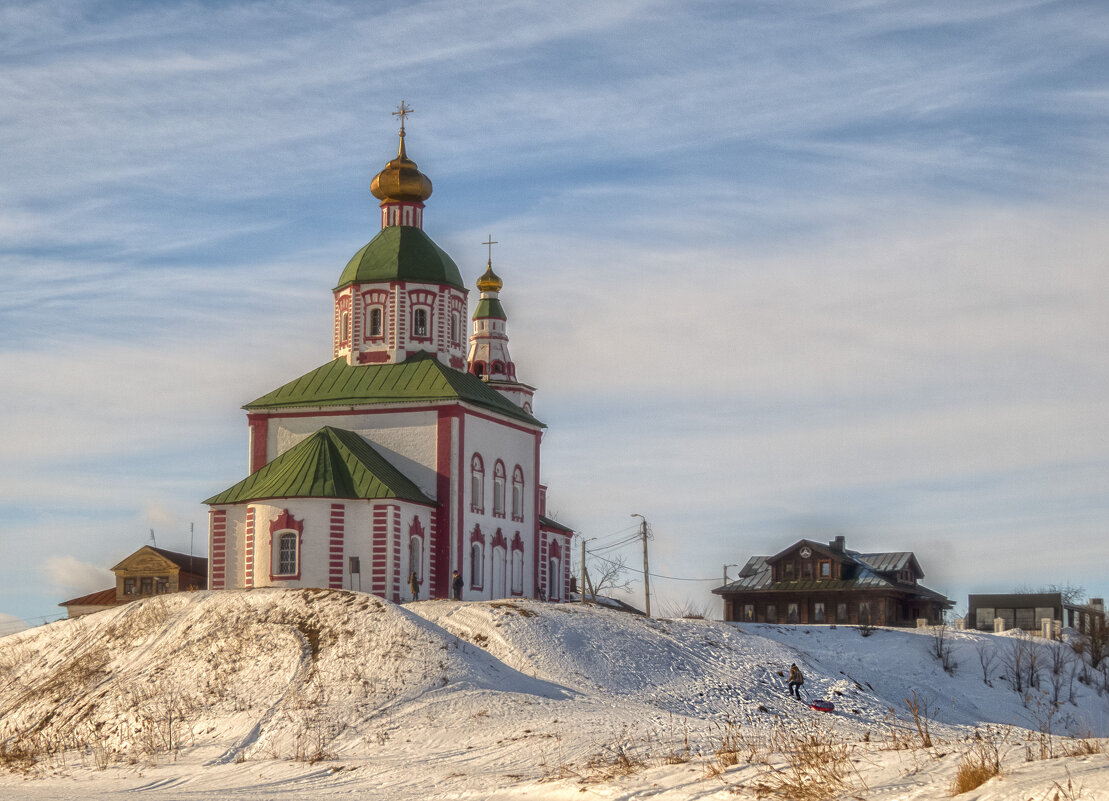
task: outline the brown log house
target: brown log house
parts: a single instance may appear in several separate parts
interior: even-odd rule
[[[802,539],[775,555],[751,557],[741,570],[738,578],[714,590],[724,601],[724,620],[789,624],[834,624],[892,626],[913,626],[919,618],[931,623],[942,622],[943,612],[953,606],[953,601],[918,583],[925,575],[913,552],[863,553],[847,550],[844,536],[838,536],[828,544]]]

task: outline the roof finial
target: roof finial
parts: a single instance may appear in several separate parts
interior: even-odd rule
[[[392,112],[392,116],[399,116],[401,124],[400,133],[401,138],[405,136],[405,117],[409,114],[414,113],[414,109],[406,106],[405,101],[402,100],[402,103],[398,106],[396,111]]]
[[[478,289],[483,293],[488,292],[499,292],[503,285],[502,281],[493,271],[491,264],[491,255],[492,245],[499,243],[493,239],[490,233],[486,242],[481,243],[488,246],[489,251],[487,268],[484,274],[478,279],[477,284]]]
[[[401,123],[399,134],[400,138],[398,152],[398,158],[407,159],[406,151],[404,142],[405,136],[405,117],[415,111],[411,107],[407,107],[403,99],[396,111],[392,112],[392,116],[399,116]]]
[[[488,241],[481,243],[488,246],[488,266],[491,267],[491,253],[492,245],[500,243],[491,239],[491,234],[488,234]]]

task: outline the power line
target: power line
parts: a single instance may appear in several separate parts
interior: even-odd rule
[[[648,574],[652,578],[658,578],[676,581],[701,582],[711,581],[712,582],[720,582],[720,577],[706,578],[698,578],[678,577],[668,576],[652,572]],[[593,555],[597,559],[611,564],[620,566],[627,570],[643,575],[643,571],[619,563],[596,554],[592,551],[587,551],[587,555]]]

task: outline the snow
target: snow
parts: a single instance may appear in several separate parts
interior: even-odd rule
[[[108,799],[130,792],[149,799],[582,799],[725,799],[783,796],[789,758],[808,742],[843,750],[843,784],[820,783],[827,797],[909,799],[947,797],[962,754],[986,742],[999,751],[1003,772],[963,797],[993,800],[1109,799],[1109,743],[1109,715],[1109,694],[1096,690],[1105,677],[1062,660],[1063,674],[1052,673],[1047,642],[1038,641],[1041,687],[1017,694],[1005,678],[1005,659],[996,658],[983,678],[979,649],[1007,655],[1019,640],[999,635],[946,631],[955,672],[947,673],[933,654],[934,630],[877,629],[868,638],[852,627],[737,625],[701,620],[655,620],[597,607],[512,600],[485,602],[424,601],[400,606],[360,593],[324,590],[259,590],[170,595],[0,638],[0,799]],[[807,694],[834,701],[836,712],[824,714],[788,697],[783,679],[793,661],[805,672]],[[907,703],[915,698],[933,743],[925,748]],[[729,737],[737,758],[723,761],[717,752]]]

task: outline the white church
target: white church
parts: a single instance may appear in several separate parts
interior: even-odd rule
[[[373,180],[370,192],[380,200],[382,230],[347,263],[334,290],[333,360],[247,404],[250,476],[204,502],[209,505],[209,589],[316,587],[361,589],[395,602],[411,600],[411,574],[420,582],[419,598],[450,598],[453,570],[462,575],[464,600],[520,597],[560,602],[568,598],[570,529],[545,516],[545,488],[540,482],[540,448],[544,425],[531,414],[534,388],[518,381],[508,347],[505,312],[499,298],[502,282],[489,265],[475,284],[480,291],[468,343],[463,339],[468,292],[455,262],[423,231],[423,210],[433,185],[406,153],[402,103],[399,153]]]

